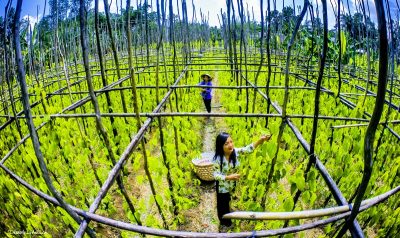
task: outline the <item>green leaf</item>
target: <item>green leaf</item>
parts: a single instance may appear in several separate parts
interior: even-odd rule
[[[283,205],[283,206],[286,212],[287,211],[291,211],[294,205],[294,203],[293,198],[289,196],[289,198],[288,196]]]
[[[345,54],[346,50],[347,41],[346,36],[344,31],[341,31],[340,35],[341,43],[341,52],[342,56]]]
[[[157,193],[155,197],[157,202],[160,206],[161,208],[163,205],[163,201],[162,197],[158,194]]]
[[[298,189],[301,191],[303,191],[305,188],[305,181],[303,176],[301,174],[300,176],[296,176],[295,181],[296,184]]]
[[[313,171],[310,171],[308,179],[309,188],[311,191],[315,191],[316,189],[316,176],[315,171],[311,170]]]
[[[314,203],[317,197],[318,196],[314,193],[312,193],[309,201],[310,206],[313,206]]]
[[[297,188],[295,183],[292,183],[290,188],[291,192],[291,194],[294,194],[295,193]]]
[[[279,44],[280,46],[281,42],[279,35],[276,35],[276,42],[278,46]]]
[[[303,200],[307,203],[309,202],[310,196],[311,196],[309,191],[305,191],[307,192],[304,192],[303,196]]]

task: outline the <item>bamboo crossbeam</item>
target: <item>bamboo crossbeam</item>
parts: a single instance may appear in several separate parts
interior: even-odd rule
[[[391,107],[397,111],[399,111],[399,107],[398,107],[392,103],[385,99],[384,101],[387,105]],[[357,85],[355,85],[356,89],[361,91],[365,92],[366,89],[364,87]],[[388,89],[386,89],[386,93],[387,92],[391,94],[396,96],[400,96],[399,94],[393,92]],[[367,93],[370,94],[374,95],[376,98],[376,94],[369,90],[368,91]],[[342,80],[345,82],[347,81],[348,85],[350,83],[346,80]]]
[[[164,112],[162,113],[138,113],[142,117],[189,117],[203,117],[207,116],[212,117],[280,117],[283,115],[279,114],[253,113],[207,113],[185,112]],[[62,114],[58,114],[44,115],[34,115],[33,118],[43,118],[47,117],[54,118],[85,118],[96,117],[96,113],[88,113]],[[368,122],[369,120],[364,118],[360,118],[340,117],[333,116],[319,115],[320,119],[328,120],[349,121],[355,121]],[[135,117],[136,113],[101,113],[100,116],[103,117]],[[313,119],[313,115],[303,115],[295,114],[291,115],[289,114],[285,116],[288,118],[296,118]],[[22,118],[20,115],[18,118]]]
[[[84,76],[82,79],[74,82],[70,83],[69,87],[71,87],[81,83],[81,82],[85,82],[86,78]],[[56,94],[66,90],[67,88],[68,90],[68,86],[64,86],[66,87],[63,87],[59,89],[52,93],[46,95],[56,95]]]
[[[249,86],[207,86],[207,88],[220,89],[240,89],[253,88],[255,87]],[[203,88],[206,86],[192,85],[179,85],[175,86],[158,86],[158,88],[164,89],[177,88]],[[130,85],[125,87],[107,88],[105,89],[95,90],[95,93],[99,93],[112,91],[127,90],[131,89]],[[292,86],[288,88],[294,90],[316,90],[314,89],[316,88],[312,87]],[[146,85],[142,85],[140,86],[136,86],[137,89],[154,89],[157,87],[151,85],[147,86]],[[286,88],[283,86],[271,86],[268,88],[273,89],[275,89],[282,90]],[[87,94],[90,92],[86,91],[81,91],[77,92],[71,92],[71,94]],[[68,93],[49,93],[46,95],[66,95],[70,93]],[[258,87],[260,88],[264,88],[266,87],[260,86]]]
[[[308,79],[306,79],[299,74],[298,73],[294,73],[292,74],[299,78],[308,83],[315,86],[315,83]],[[392,103],[391,103],[387,100],[385,100],[385,103],[394,109],[398,111],[399,109],[399,107],[398,107]],[[363,86],[355,85],[356,89],[361,91],[365,91],[365,88],[361,87]],[[326,92],[328,92],[333,95],[333,92],[323,87],[321,87],[321,90],[323,90]],[[386,89],[387,92],[393,94],[395,95],[393,96],[400,96],[400,95],[397,94],[393,92],[388,89]],[[368,89],[368,94],[375,96],[377,95],[375,94],[369,90]],[[349,84],[349,81],[345,79],[343,79],[343,83],[344,82],[348,84]],[[342,95],[341,93],[340,97]]]
[[[79,100],[73,104],[66,108],[66,111],[69,111],[74,110],[79,107],[90,101],[90,96],[87,96]],[[129,75],[128,75],[102,88],[102,89],[106,89],[111,88],[125,81],[130,78]],[[145,68],[144,68],[141,70],[139,71],[144,71]],[[101,91],[100,93],[102,93]]]
[[[368,126],[368,124],[351,124],[349,125],[343,125],[331,126],[332,129],[339,129],[344,128],[355,127]],[[391,121],[386,122],[388,123],[384,122],[380,122],[379,124],[399,124],[400,122],[400,120],[393,120]]]
[[[10,119],[8,120],[4,123],[4,124],[0,126],[0,131],[1,131],[5,128],[15,120],[14,116],[6,116]],[[40,101],[41,103],[41,98],[40,100],[36,101],[31,104],[31,108],[35,107],[35,106],[39,105]],[[25,112],[22,110],[16,114],[17,118],[23,114]]]
[[[225,214],[223,217],[225,219],[234,219],[257,220],[282,220],[303,219],[307,219],[326,216],[330,216],[350,211],[350,208],[353,204],[346,205],[333,207],[321,209],[308,210],[288,212],[264,212],[242,211],[237,211]],[[388,196],[388,194],[392,194],[390,190],[388,192],[366,200],[362,201],[361,206],[366,206],[374,204],[382,198]],[[399,191],[400,187],[399,185],[394,191]]]
[[[107,89],[95,91],[98,92],[108,91],[121,90],[130,89],[130,87],[118,87],[120,88]],[[227,69],[212,69],[212,71],[231,71],[233,70]],[[190,69],[188,71],[205,71],[208,69]],[[290,72],[292,73],[289,74],[294,75],[301,77],[300,75],[304,75],[305,74]],[[304,87],[303,89],[306,89],[313,90],[313,88]],[[284,73],[280,71],[279,71],[275,71],[272,73]],[[52,81],[55,82],[62,81],[65,79],[61,79],[59,80]],[[246,70],[249,72],[255,72],[255,70]],[[144,72],[142,71],[137,71],[139,72],[134,72],[138,74]],[[146,86],[141,86],[137,88],[146,88]],[[72,94],[81,94],[77,92],[76,92],[72,92]],[[50,93],[50,95],[55,95],[58,93]],[[251,88],[249,87],[244,86],[240,88]],[[150,88],[156,87],[154,86],[147,86]],[[289,87],[289,89],[293,89],[296,87]],[[66,93],[61,93],[58,95],[63,95]],[[375,94],[371,93],[367,95],[373,95]],[[347,82],[344,78],[344,82],[346,83]],[[184,86],[176,86],[179,87],[186,87]],[[75,82],[72,84],[74,85],[77,83]],[[326,92],[331,92],[329,91],[323,90]],[[110,70],[116,70],[114,69],[107,69]],[[301,89],[301,87],[298,87],[298,89]],[[362,90],[360,86],[359,90]],[[148,67],[153,67],[152,65]],[[283,86],[280,87],[284,88]],[[263,72],[265,71],[260,71]],[[214,87],[217,88],[219,87]],[[85,93],[87,92],[82,92]]]
[[[69,79],[76,78],[82,78],[82,79],[75,82],[70,85],[71,86],[72,86],[78,83],[85,82],[85,79],[87,79],[83,76],[74,76],[76,77],[72,77]],[[59,78],[59,79],[51,81],[50,83],[44,86],[45,88],[50,86],[55,83],[67,80],[64,78]],[[99,74],[97,68],[92,68],[90,71],[98,72],[96,73],[95,73],[91,76],[100,76],[100,72]],[[140,70],[134,73],[138,74],[143,73],[145,71],[146,67],[145,67]],[[65,88],[66,90],[67,86],[64,87],[59,89],[60,90],[64,88]],[[111,70],[117,70],[115,69],[108,69]],[[84,73],[85,71],[81,72],[79,73]],[[111,75],[113,74],[109,74],[107,75]]]
[[[63,77],[59,77],[63,74],[61,73],[60,73],[53,76],[48,76],[44,79],[49,79],[57,77],[59,79],[46,82],[50,82],[42,87],[48,87],[55,83],[67,80]],[[97,72],[92,75],[93,76],[100,76],[100,73],[98,73],[99,70],[97,66],[91,66],[90,71],[93,72]],[[139,74],[144,72],[145,71],[147,67],[143,66],[145,67],[140,67],[141,69],[136,72],[135,73],[135,74]],[[70,79],[81,78],[85,79],[85,77],[83,76],[72,76],[74,77],[70,77]],[[75,72],[71,71],[70,74],[74,74],[85,73],[85,71],[81,71]],[[108,71],[114,71],[117,69],[113,68],[109,68],[105,70]],[[124,69],[127,70],[129,69]]]
[[[63,78],[60,78],[56,80],[47,81],[47,84],[42,87],[45,88],[49,87],[55,83],[63,81],[66,81],[66,79],[62,77]],[[74,79],[83,79],[81,80],[79,80],[73,83],[79,82],[83,80],[86,78],[82,76],[76,76],[74,77],[70,77],[68,78],[72,81]]]

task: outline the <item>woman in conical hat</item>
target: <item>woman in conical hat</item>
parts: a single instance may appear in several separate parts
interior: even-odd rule
[[[199,83],[200,86],[207,86],[209,87],[203,87],[201,93],[204,103],[208,113],[212,112],[211,111],[211,104],[212,96],[211,91],[212,93],[212,88],[210,87],[209,86],[212,86],[212,77],[208,74],[201,74],[202,82]]]

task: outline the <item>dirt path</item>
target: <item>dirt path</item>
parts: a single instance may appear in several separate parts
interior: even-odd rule
[[[199,195],[200,197],[198,206],[189,210],[190,211],[185,212],[185,217],[187,218],[187,222],[179,228],[183,230],[201,232],[218,232],[219,228],[219,221],[217,216],[216,197],[215,182],[201,182]],[[227,129],[222,118],[212,118],[210,119],[204,119],[204,125],[202,133],[203,135],[203,145],[202,152],[214,152],[215,148],[215,139],[218,133]],[[212,108],[212,112],[219,113],[224,111],[219,102],[221,91],[217,90],[213,90]],[[218,74],[216,73],[213,82],[214,87],[218,85]]]

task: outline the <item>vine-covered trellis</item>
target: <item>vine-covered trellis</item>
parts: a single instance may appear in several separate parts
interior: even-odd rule
[[[90,9],[91,0],[49,0],[44,7],[49,4],[51,13],[32,28],[28,20],[21,18],[22,0],[7,0],[1,24],[1,113],[0,117],[2,178],[0,204],[5,220],[15,220],[21,229],[47,228],[37,215],[44,209],[42,201],[59,213],[69,230],[78,238],[86,234],[94,238],[97,231],[90,221],[128,231],[159,236],[190,237],[219,237],[222,233],[183,231],[177,229],[191,195],[185,187],[196,183],[185,180],[191,169],[181,158],[195,155],[186,148],[195,145],[196,139],[184,137],[188,130],[195,130],[195,123],[188,125],[183,121],[206,117],[240,119],[246,132],[258,127],[257,122],[276,133],[275,146],[263,156],[270,159],[263,167],[264,174],[248,176],[257,180],[255,194],[239,199],[249,211],[227,213],[226,218],[250,220],[285,220],[281,228],[253,226],[254,231],[224,232],[223,237],[246,237],[282,235],[337,223],[329,235],[341,237],[349,230],[352,237],[364,237],[364,228],[379,221],[376,210],[360,222],[359,213],[389,200],[386,209],[392,214],[382,225],[382,237],[399,235],[399,200],[390,200],[398,197],[399,185],[400,46],[400,9],[398,1],[383,0],[357,1],[350,7],[349,1],[335,0],[303,1],[301,5],[296,1],[279,11],[275,0],[260,1],[260,20],[254,18],[254,11],[242,0],[226,0],[226,9],[219,10],[219,27],[209,27],[209,16],[191,4],[193,12],[190,20],[187,0],[116,1],[117,13],[110,13],[108,0],[104,0],[105,13],[99,12],[99,0],[94,0],[94,9]],[[206,71],[229,76],[212,87],[214,91],[230,91],[228,99],[221,97],[226,112],[201,113],[189,95],[199,89],[195,78]],[[147,226],[137,198],[130,194],[128,163],[133,167],[142,162],[144,174],[136,176],[149,183],[149,198],[156,207],[149,212],[156,213],[161,222],[153,227]],[[286,211],[266,212],[271,195],[285,174],[290,174],[290,202],[281,201]],[[317,199],[316,181],[321,181],[329,193],[319,205],[330,208],[301,210],[301,198],[312,203]],[[122,194],[126,218],[116,218],[104,214],[116,193]],[[281,161],[289,147],[300,151],[290,163],[299,163],[286,172]],[[345,159],[354,161],[358,178],[346,185],[340,184],[343,174],[352,164]],[[78,174],[88,172],[94,184],[84,189],[77,187],[86,180]],[[346,142],[349,136],[342,133],[334,143],[336,131],[357,129],[351,136],[359,138]],[[337,22],[332,30],[328,26],[328,3]],[[154,147],[159,147],[161,164],[154,166]],[[379,173],[381,183],[388,183],[383,192],[379,184],[371,185],[371,178],[378,180]],[[339,156],[333,144],[341,142],[346,151]],[[1,233],[13,227],[0,220]],[[298,219],[319,218],[310,223],[300,224]],[[40,197],[39,201],[29,202],[32,193]],[[9,205],[19,199],[24,202],[14,208]],[[70,186],[78,194],[76,198],[66,189]],[[332,170],[329,159],[339,162]],[[371,17],[372,13],[376,13],[377,29]],[[85,189],[91,190],[90,197],[85,196]],[[73,137],[67,143],[65,136]],[[75,158],[80,152],[84,157]],[[354,159],[348,155],[354,151]],[[112,189],[115,181],[118,189]]]

